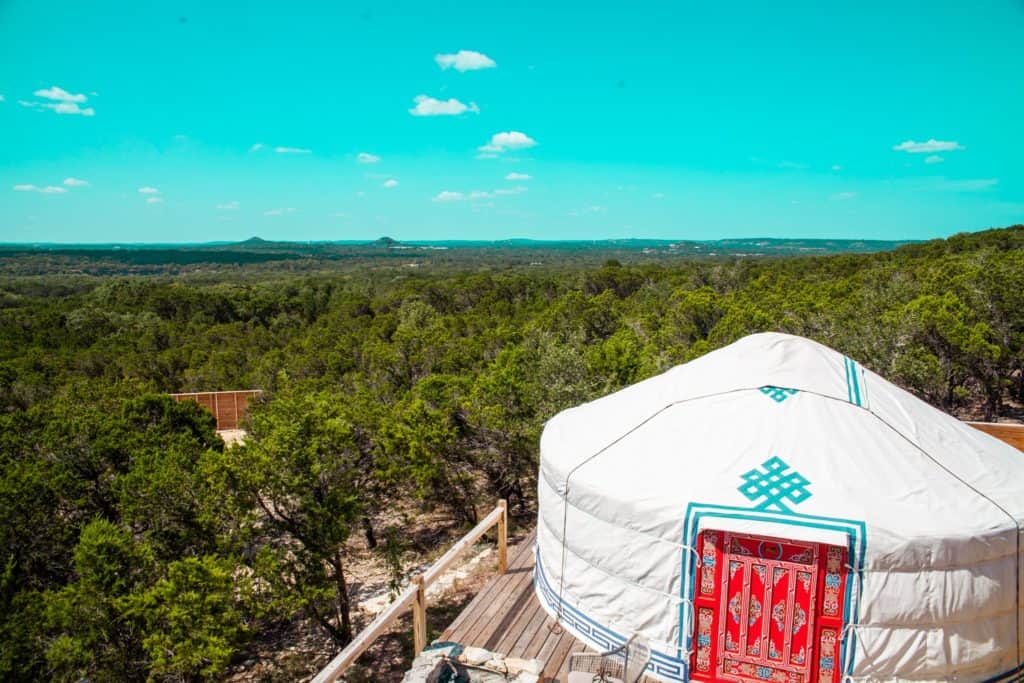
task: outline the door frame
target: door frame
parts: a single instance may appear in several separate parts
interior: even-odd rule
[[[839,607],[846,570],[845,547],[812,541],[801,541],[707,528],[701,531],[698,544],[700,589],[695,605],[698,619],[695,629],[697,647],[692,658],[692,679],[702,681],[804,683],[837,683],[838,634],[842,632],[843,623]],[[778,619],[774,609],[784,604],[780,638],[776,635],[772,625]],[[791,648],[800,643],[800,659],[795,659]],[[803,619],[795,630],[792,620],[798,612]],[[747,628],[757,624],[758,633],[752,637]],[[784,594],[775,594],[781,580]],[[740,585],[735,584],[736,572],[740,572]],[[804,632],[793,642],[799,630]],[[782,650],[773,649],[776,642]]]
[[[792,532],[784,535],[795,539],[833,544],[840,538],[846,537],[846,563],[849,567],[844,581],[839,612],[846,627],[834,634],[838,656],[832,663],[837,681],[852,672],[857,657],[857,644],[850,627],[858,624],[867,540],[866,524],[862,521],[842,518],[803,514],[790,511],[774,511],[706,503],[689,503],[685,512],[680,558],[681,573],[678,642],[678,656],[688,661],[684,678],[690,681],[696,651],[700,616],[694,603],[699,583],[700,564],[696,549],[700,532],[707,528],[726,528],[755,535],[779,536],[779,527],[792,527]]]

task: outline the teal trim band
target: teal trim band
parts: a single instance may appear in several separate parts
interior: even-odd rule
[[[863,405],[861,393],[860,381],[858,377],[860,370],[856,362],[844,355],[844,367],[846,378],[849,402],[860,407]]]
[[[626,643],[627,637],[602,624],[562,598],[550,584],[539,551],[539,547],[534,545],[535,560],[534,583],[535,590],[550,615],[558,621],[575,637],[598,651],[610,651]],[[650,660],[646,669],[656,677],[664,681],[673,681],[684,682],[689,680],[689,659],[661,652],[652,646]]]
[[[848,402],[853,403],[852,389],[850,379],[850,374],[849,359],[844,356],[843,358],[845,377],[848,395]]]

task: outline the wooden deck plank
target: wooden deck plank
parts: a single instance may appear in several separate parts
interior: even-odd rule
[[[466,644],[472,641],[475,645],[483,647],[482,642],[476,643],[482,636],[485,640],[488,633],[495,628],[494,622],[509,611],[521,594],[523,586],[531,584],[532,566],[512,565],[509,571],[495,578],[467,608],[470,613],[457,630],[452,630],[446,639]],[[532,559],[532,553],[525,553]]]
[[[516,586],[509,578],[532,573],[532,551],[533,535],[532,533],[512,549],[508,571],[491,579],[451,624],[446,629],[442,636],[442,640],[453,640],[464,639],[480,619],[493,612],[489,607],[503,605],[506,598]]]
[[[492,578],[443,633],[440,639],[458,642],[465,646],[480,647],[509,656],[545,661],[545,676],[552,677],[568,666],[568,655],[573,651],[581,651],[587,648],[566,631],[557,627],[535,596],[532,578],[534,564],[533,547],[535,533],[531,532],[516,547],[510,548],[509,571]]]
[[[518,611],[518,616],[503,632],[500,628],[496,630],[495,636],[500,636],[497,640],[493,637],[488,641],[494,643],[490,649],[513,656],[517,642],[522,639],[527,639],[530,625],[542,610],[537,599],[531,599],[533,595],[532,591],[524,591],[522,595],[525,603],[523,608]]]
[[[587,646],[563,629],[558,627],[542,606],[535,595],[532,576],[534,565],[533,545],[536,533],[530,532],[515,546],[509,547],[509,568],[507,572],[493,577],[445,630],[440,639],[457,642],[465,646],[481,647],[508,656],[544,661],[544,680],[548,683],[565,683],[572,653],[587,651]]]
[[[546,674],[556,681],[566,681],[570,655],[574,652],[586,651],[586,647],[582,642],[577,640],[570,634],[566,631],[564,631],[555,646],[547,662]]]
[[[508,648],[508,652],[511,656],[522,657],[526,653],[538,650],[532,650],[531,646],[542,635],[543,631],[544,623],[548,618],[546,613],[537,600],[533,600],[534,609],[532,617],[523,630]]]

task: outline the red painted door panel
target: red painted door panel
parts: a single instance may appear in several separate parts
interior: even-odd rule
[[[845,549],[837,546],[707,530],[699,536],[699,586],[694,602],[696,617],[691,679],[701,681],[731,681],[745,683],[836,683],[839,679],[838,652],[846,569]]]

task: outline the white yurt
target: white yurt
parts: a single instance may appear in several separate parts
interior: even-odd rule
[[[548,422],[541,438],[535,589],[542,606],[570,633],[598,650],[609,650],[636,635],[651,644],[649,675],[664,681],[772,681],[795,683],[862,681],[1022,681],[1022,521],[1024,517],[1024,454],[930,406],[834,350],[800,337],[766,332],[752,336],[611,395],[562,412]]]

